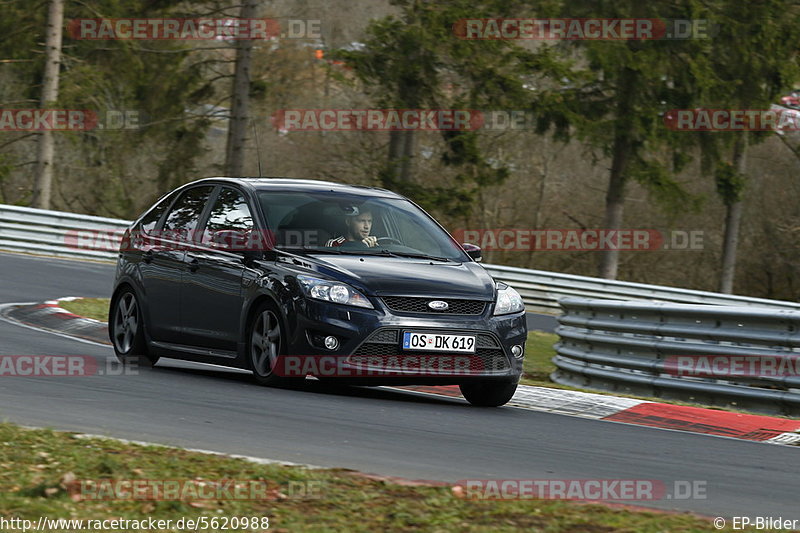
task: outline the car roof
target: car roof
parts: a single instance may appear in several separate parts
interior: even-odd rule
[[[403,196],[383,188],[339,183],[330,181],[274,177],[212,177],[191,182],[192,185],[206,182],[238,184],[259,191],[275,190],[295,192],[320,192],[329,191],[362,195],[403,198]]]

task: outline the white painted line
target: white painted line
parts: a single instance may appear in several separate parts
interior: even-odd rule
[[[519,385],[515,394],[506,406],[511,407],[550,413],[594,419],[601,419],[643,403],[650,403],[644,400],[626,398],[590,393],[524,385]],[[401,392],[424,395],[438,398],[465,401],[462,397],[450,396],[433,392],[413,390],[396,387],[381,387]]]
[[[540,411],[597,419],[604,418],[641,404],[649,402],[644,400],[575,391],[520,385],[509,404],[518,407]]]
[[[764,441],[763,442],[774,444],[791,445],[800,445],[800,433],[796,432],[786,432]]]
[[[3,310],[9,307],[24,305],[35,305],[39,302],[24,302],[22,303],[14,303],[0,304],[0,320],[16,326],[22,327],[36,331],[44,332],[75,341],[101,347],[110,348],[110,345],[77,337],[50,329],[31,326],[2,315]]]

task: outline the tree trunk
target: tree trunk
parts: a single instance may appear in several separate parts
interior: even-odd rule
[[[622,226],[624,202],[625,177],[624,173],[628,165],[629,149],[629,142],[625,139],[617,138],[615,142],[613,159],[606,199],[604,222],[602,229],[606,231],[619,230]],[[601,252],[601,262],[599,268],[599,277],[606,279],[616,279],[618,272],[619,250],[613,249]]]
[[[536,230],[540,229],[542,209],[544,204],[544,199],[546,191],[547,179],[550,168],[550,162],[555,158],[554,149],[549,141],[548,137],[543,136],[541,140],[543,144],[542,149],[541,163],[539,167],[539,174],[540,178],[538,186],[538,192],[536,201],[534,207],[534,217],[533,226]]]
[[[390,183],[383,184],[388,187],[393,186],[393,182],[397,181],[406,183],[412,180],[413,172],[413,160],[415,153],[415,149],[416,139],[413,131],[408,131],[392,130],[390,134],[388,150],[388,163],[390,178]]]
[[[250,70],[252,46],[252,40],[240,40],[237,47],[231,111],[226,149],[225,174],[229,176],[243,176],[244,148],[245,144],[249,110]],[[240,18],[245,19],[255,18],[258,2],[254,0],[246,0],[241,8]]]
[[[63,0],[51,0],[49,5],[45,51],[45,65],[40,102],[40,108],[45,109],[58,99],[59,74],[61,58],[63,18]],[[50,209],[51,203],[54,150],[53,131],[45,130],[38,134],[37,159],[32,204],[33,208]]]
[[[743,202],[740,198],[726,203],[726,215],[719,292],[732,295],[735,276],[736,259],[738,247],[739,231],[741,223]],[[748,141],[746,132],[741,132],[734,145],[733,162],[734,169],[740,176],[744,176],[746,163],[746,152]]]
[[[620,84],[615,115],[617,121],[615,127],[609,183],[607,190],[603,230],[609,231],[621,229],[623,216],[625,184],[627,177],[627,172],[631,156],[631,127],[626,118],[630,115],[636,75],[631,69],[623,68],[620,78]],[[619,255],[618,248],[601,252],[601,259],[598,272],[599,277],[606,279],[616,279],[618,273]]]
[[[403,140],[403,157],[401,161],[399,178],[402,182],[406,183],[411,181],[413,174],[413,165],[415,153],[416,139],[415,132],[412,130],[402,132]]]

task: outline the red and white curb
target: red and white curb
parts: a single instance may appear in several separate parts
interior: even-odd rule
[[[706,408],[660,403],[645,400],[608,395],[550,388],[520,385],[508,405],[512,407],[576,417],[697,433],[773,444],[800,445],[800,420],[731,412]],[[108,344],[105,322],[78,316],[60,307],[61,302],[79,299],[75,297],[66,297],[38,304],[29,304],[30,313],[35,317],[41,314],[59,317],[57,326],[47,322],[39,324],[43,329]],[[409,386],[390,388],[432,395],[458,398],[462,397],[457,386]]]
[[[511,401],[507,405],[525,409],[577,417],[691,432],[775,444],[800,445],[800,420],[796,420],[696,407],[653,402],[645,400],[584,392],[520,385]],[[452,397],[461,397],[458,387],[413,386],[407,388],[416,392]]]
[[[54,334],[93,344],[109,344],[107,333],[107,324],[104,322],[76,315],[60,307],[62,302],[81,299],[77,297],[66,297],[41,303],[14,303],[0,304],[0,319],[13,322],[24,327],[40,330],[44,330]]]
[[[107,324],[104,322],[74,314],[59,306],[63,302],[68,302],[82,299],[82,297],[76,297],[70,296],[68,297],[64,297],[53,300],[49,300],[39,304],[40,306],[50,308],[50,312],[64,315],[68,318],[73,318],[99,324]]]

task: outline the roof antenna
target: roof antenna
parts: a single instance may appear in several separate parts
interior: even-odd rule
[[[256,126],[255,121],[251,122],[253,128],[255,139],[256,149],[257,153],[258,169],[259,178],[264,177],[262,170],[261,158],[260,151],[260,145]]]

